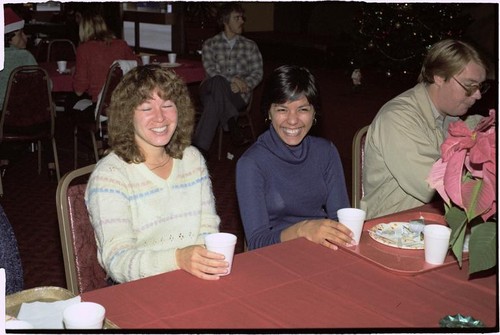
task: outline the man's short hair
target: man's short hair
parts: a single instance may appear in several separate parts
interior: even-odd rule
[[[485,69],[486,73],[488,70],[487,62],[479,52],[479,51],[470,44],[462,41],[451,39],[447,39],[435,43],[429,50],[424,60],[418,80],[427,84],[434,83],[434,76],[440,76],[446,80],[462,71],[469,62],[474,62]]]
[[[245,12],[241,4],[234,2],[230,2],[222,4],[218,11],[218,18],[217,22],[220,28],[224,30],[224,23],[228,23],[230,18],[231,13],[235,12],[239,14],[244,14]]]

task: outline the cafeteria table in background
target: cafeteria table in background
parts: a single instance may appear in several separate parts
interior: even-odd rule
[[[175,72],[189,85],[199,83],[205,78],[205,72],[201,61],[188,59],[178,59],[176,64],[170,64],[167,62],[160,63],[161,58],[159,58],[158,63],[168,67]],[[68,62],[67,67],[68,71],[64,73],[59,73],[58,71],[56,62],[47,62],[38,64],[48,72],[53,84],[52,92],[69,92],[73,91],[72,84],[72,73],[68,70],[74,68],[76,62]]]

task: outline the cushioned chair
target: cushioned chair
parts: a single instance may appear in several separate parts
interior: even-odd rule
[[[352,147],[352,206],[358,209],[360,205],[360,201],[364,194],[362,179],[364,159],[364,151],[366,134],[369,126],[365,126],[357,131],[354,136]]]
[[[58,181],[60,177],[59,165],[55,135],[55,107],[52,100],[49,76],[45,70],[38,66],[21,66],[14,69],[10,75],[7,87],[6,94],[0,121],[0,142],[16,142],[37,143],[38,159],[38,173],[41,174],[42,158],[42,141],[50,141],[52,144],[54,163]]]
[[[252,141],[256,141],[256,136],[250,112],[252,107],[253,95],[252,95],[249,102],[245,108],[239,114],[238,119],[238,123],[241,128],[249,127],[252,137]],[[219,125],[218,148],[218,160],[220,160],[222,152],[222,142],[224,131],[223,126]]]
[[[94,231],[90,221],[84,199],[84,197],[88,176],[93,170],[96,164],[93,164],[70,172],[63,176],[57,187],[56,194],[56,202],[66,279],[68,289],[76,295],[85,292],[108,286],[107,277],[106,273],[98,262],[97,255],[97,248]]]
[[[124,75],[120,65],[121,64],[117,62],[112,65],[108,71],[106,82],[101,92],[101,96],[96,107],[95,118],[91,120],[80,120],[75,123],[74,130],[74,167],[76,170],[78,163],[78,137],[79,131],[88,132],[90,136],[93,148],[96,163],[99,159],[99,145],[98,141],[104,145],[106,134],[106,118],[106,111],[110,104],[112,93]]]

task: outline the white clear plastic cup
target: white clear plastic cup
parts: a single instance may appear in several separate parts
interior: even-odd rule
[[[337,211],[337,215],[339,222],[343,224],[347,227],[352,231],[354,235],[353,239],[355,240],[356,244],[359,244],[365,219],[366,217],[366,212],[363,210],[355,208],[342,208]]]
[[[64,325],[66,329],[102,329],[103,327],[105,315],[105,308],[101,305],[96,303],[90,302],[81,302],[67,307],[63,312],[63,319]]]
[[[177,57],[176,53],[169,53],[168,55],[168,59],[169,63],[176,63],[176,55]]]
[[[61,73],[65,72],[67,67],[67,61],[57,61],[58,71]]]
[[[237,237],[233,234],[227,233],[214,233],[205,236],[205,245],[208,250],[225,255],[225,261],[229,262],[228,272],[223,275],[228,275],[231,271],[236,241],[237,241]]]
[[[150,55],[143,55],[141,56],[142,64],[145,65],[146,65],[150,63]]]
[[[438,265],[443,264],[449,249],[449,244],[451,233],[451,229],[447,226],[436,224],[430,224],[425,226],[424,231],[424,243],[425,261],[428,263]]]

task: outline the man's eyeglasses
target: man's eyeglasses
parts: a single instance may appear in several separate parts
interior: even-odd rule
[[[452,78],[466,91],[466,96],[471,96],[477,92],[478,91],[478,89],[481,94],[482,95],[486,93],[489,89],[491,85],[487,82],[479,83],[480,84],[465,85],[463,84],[459,81],[453,76]]]

